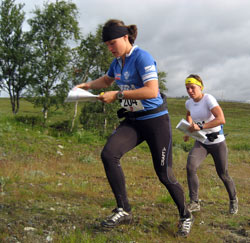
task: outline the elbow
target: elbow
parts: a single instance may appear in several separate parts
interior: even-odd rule
[[[224,125],[226,122],[224,118],[221,120],[221,125]]]
[[[148,93],[146,98],[144,97],[146,99],[150,99],[157,98],[158,97],[158,93],[153,92],[149,92],[151,93]]]
[[[151,98],[157,98],[158,96],[158,90],[156,90],[151,93]]]
[[[150,99],[157,98],[159,94],[159,91],[158,80],[151,80],[147,81],[144,87],[144,94],[145,98],[147,95],[147,99]]]
[[[154,94],[153,93],[152,98],[157,98],[158,97],[158,93]]]

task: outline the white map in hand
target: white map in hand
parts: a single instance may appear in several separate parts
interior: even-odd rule
[[[208,138],[205,135],[202,131],[195,131],[191,133],[188,129],[190,126],[189,122],[188,122],[184,119],[183,119],[178,123],[179,124],[175,127],[179,130],[183,132],[187,135],[192,137],[197,140],[201,142],[206,142],[204,141]]]
[[[72,88],[74,89],[70,90],[66,99],[65,102],[69,102],[84,101],[94,101],[99,100],[96,98],[100,95],[95,95],[91,93],[88,91],[78,88]]]

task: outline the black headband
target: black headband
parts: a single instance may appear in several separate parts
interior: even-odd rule
[[[114,25],[116,26],[104,27],[103,26],[102,37],[103,42],[109,41],[114,39],[119,38],[129,33],[128,30],[128,28],[124,26],[120,26]]]

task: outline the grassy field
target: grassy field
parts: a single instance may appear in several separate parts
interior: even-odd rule
[[[222,183],[216,174],[213,162],[209,155],[203,163],[198,172],[200,183],[201,212],[194,213],[195,223],[189,236],[185,239],[175,238],[178,216],[177,209],[166,189],[159,182],[154,172],[149,151],[145,142],[124,156],[122,164],[126,178],[128,194],[133,209],[134,221],[132,225],[121,226],[109,231],[104,231],[100,226],[100,221],[109,214],[115,206],[115,202],[106,178],[100,156],[100,152],[104,144],[105,140],[80,128],[73,134],[67,134],[59,133],[48,127],[34,126],[30,123],[26,124],[22,121],[22,117],[31,116],[41,116],[41,108],[33,108],[29,103],[22,100],[18,120],[12,115],[9,100],[1,98],[0,103],[0,242],[11,242],[33,243],[54,242],[59,243],[102,242],[147,242],[151,243],[168,242],[250,242],[250,104],[221,102],[227,121],[224,130],[227,135],[227,142],[229,150],[229,173],[235,182],[239,199],[239,210],[238,215],[228,215],[228,196]],[[188,194],[185,165],[188,153],[193,143],[193,139],[185,144],[182,139],[183,135],[174,128],[181,118],[185,117],[184,99],[172,99],[168,99],[173,132],[173,145],[174,171],[177,178],[184,188],[188,201]],[[49,119],[48,124],[61,120],[70,119],[73,115],[73,110],[56,110]]]

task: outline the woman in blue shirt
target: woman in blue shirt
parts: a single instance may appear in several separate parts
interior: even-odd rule
[[[108,91],[98,97],[102,102],[111,103],[117,100],[121,102],[122,109],[118,111],[118,116],[125,118],[108,140],[102,151],[101,156],[107,177],[115,197],[117,203],[117,207],[109,217],[101,223],[103,227],[114,227],[119,224],[130,223],[132,219],[131,207],[127,197],[124,174],[120,162],[121,157],[126,153],[144,141],[148,144],[151,152],[155,171],[159,179],[168,190],[178,208],[180,217],[178,235],[181,236],[187,236],[190,230],[194,220],[193,215],[186,209],[184,192],[181,186],[175,178],[172,168],[172,141],[171,126],[165,99],[161,95],[159,91],[158,79],[156,63],[152,56],[147,52],[134,45],[134,42],[137,36],[137,29],[136,25],[126,26],[121,20],[109,20],[103,27],[102,37],[109,50],[115,57],[106,75],[92,81],[78,85],[77,88],[90,89],[101,89],[109,87],[114,81],[119,86],[120,90]]]

